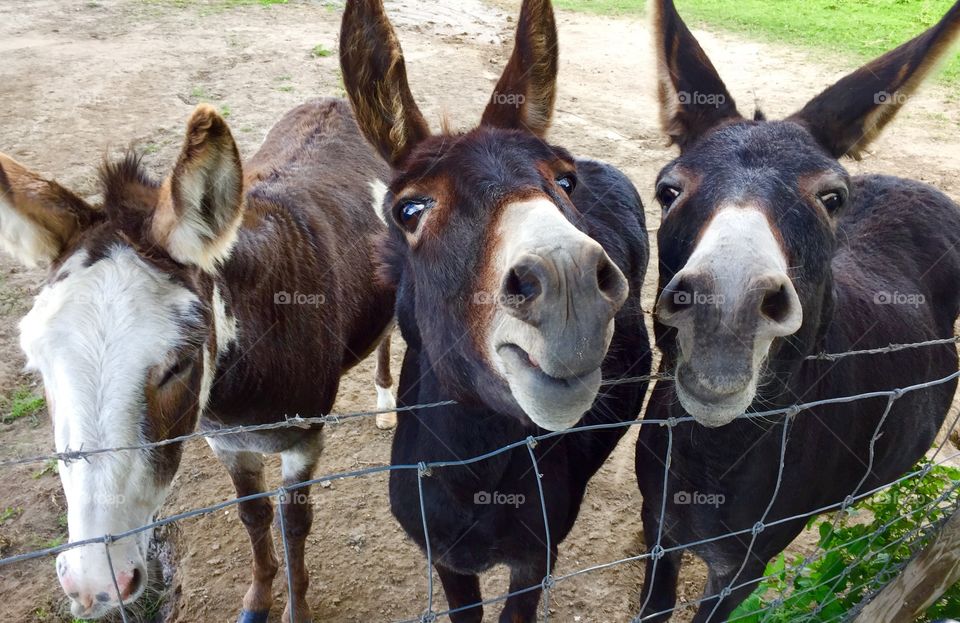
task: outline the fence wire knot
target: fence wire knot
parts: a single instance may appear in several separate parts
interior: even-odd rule
[[[62,461],[65,465],[69,465],[72,461],[81,460],[85,461],[89,464],[89,457],[83,452],[83,444],[76,450],[72,451],[67,447],[64,452],[58,455],[58,459]]]
[[[793,418],[799,414],[802,410],[799,405],[792,405],[785,410],[785,415],[788,420]]]
[[[680,422],[679,418],[678,418],[671,416],[666,420],[665,425],[670,428],[674,427]]]
[[[719,594],[720,600],[724,599],[728,597],[732,594],[732,590],[731,587],[727,586],[722,589]]]
[[[543,579],[541,585],[541,589],[544,591],[548,591],[554,588],[556,584],[555,578],[551,574],[547,574]]]
[[[652,560],[656,561],[661,559],[665,554],[665,549],[659,543],[650,550],[649,555]]]
[[[765,530],[766,526],[762,521],[758,521],[752,526],[751,533],[754,536],[756,536]]]
[[[287,417],[285,421],[289,423],[290,426],[305,429],[310,427],[310,424],[305,421],[299,414],[292,417]]]
[[[539,443],[537,439],[532,436],[528,436],[526,443],[527,444],[529,448],[534,449],[537,447],[538,443]]]
[[[421,461],[417,465],[418,477],[428,477],[432,475],[432,468],[429,467],[426,462]]]
[[[855,500],[854,495],[847,495],[841,504],[840,510],[842,511],[847,509],[849,507],[854,504]]]
[[[437,614],[430,610],[428,610],[423,613],[419,619],[420,623],[434,623],[438,620]]]

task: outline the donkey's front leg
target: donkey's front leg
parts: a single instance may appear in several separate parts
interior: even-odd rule
[[[248,531],[253,553],[253,581],[244,597],[238,623],[266,623],[272,602],[272,583],[278,569],[278,563],[271,532],[273,506],[270,498],[264,497],[239,503],[239,518]],[[262,457],[258,453],[229,451],[217,447],[212,440],[210,444],[215,453],[228,470],[239,498],[263,492],[265,488]]]
[[[548,573],[547,564],[544,557],[536,556],[531,562],[521,565],[512,566],[508,593],[520,593],[507,599],[499,620],[502,623],[532,623],[538,619],[537,609],[541,598],[542,591],[540,587]],[[557,550],[555,544],[552,548],[551,569],[556,564]],[[533,590],[523,591],[532,587],[538,587]]]
[[[283,623],[311,623],[311,614],[306,600],[309,578],[304,557],[305,542],[311,528],[313,513],[309,487],[301,487],[289,491],[281,506],[283,525],[283,537],[286,541],[286,564],[289,568],[291,592],[288,596],[288,602],[283,614]],[[322,430],[309,431],[303,442],[281,454],[284,487],[289,487],[311,479],[323,444]]]
[[[394,324],[391,323],[377,349],[377,359],[375,377],[375,382],[377,394],[377,411],[393,410],[396,406],[396,399],[391,388],[393,383],[390,367],[391,347],[391,334]],[[397,414],[393,411],[379,413],[376,417],[376,426],[381,429],[392,429],[396,427],[397,421]]]

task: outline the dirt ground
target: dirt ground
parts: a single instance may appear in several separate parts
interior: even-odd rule
[[[274,121],[304,99],[319,95],[343,95],[336,57],[310,54],[317,44],[336,51],[341,3],[297,2],[275,6],[232,0],[206,2],[102,0],[78,3],[49,0],[7,0],[0,4],[0,150],[69,186],[83,196],[96,198],[95,169],[103,157],[133,145],[143,152],[149,169],[164,175],[176,157],[184,124],[195,103],[210,100],[227,115],[243,154],[251,156]],[[674,156],[659,134],[648,28],[643,20],[559,13],[562,60],[558,110],[551,140],[582,155],[604,159],[621,167],[638,186],[647,206],[650,229],[657,228],[659,217],[652,190],[657,171]],[[385,475],[338,481],[315,489],[316,519],[307,550],[312,572],[310,599],[316,621],[373,622],[416,617],[426,604],[425,560],[388,513]],[[406,51],[412,88],[434,126],[447,114],[456,128],[475,124],[509,52],[518,1],[390,0],[387,4]],[[233,508],[183,522],[168,535],[177,564],[169,621],[233,621],[248,582],[248,540]],[[757,100],[770,117],[783,117],[852,67],[842,59],[749,41],[735,35],[696,31],[746,115]],[[934,84],[918,94],[863,161],[848,164],[852,172],[886,172],[925,180],[960,200],[960,111],[956,94]],[[633,465],[634,429],[590,485],[579,523],[560,549],[558,574],[639,554],[644,550]],[[22,509],[0,523],[0,555],[7,556],[48,546],[64,536],[64,503],[57,475],[40,464],[6,470],[0,477],[0,509]],[[637,611],[642,567],[625,564],[560,583],[552,594],[553,622],[626,621]],[[29,308],[42,274],[22,268],[0,257],[0,396],[38,383],[22,373],[23,360],[17,343],[17,322]],[[51,558],[0,569],[5,620],[69,622]],[[204,442],[189,443],[163,516],[232,498],[232,485]],[[365,419],[330,427],[318,475],[388,463],[390,436]],[[47,415],[0,425],[0,459],[50,452],[53,444]],[[336,410],[349,412],[373,408],[372,363],[367,361],[345,377]],[[702,589],[703,567],[697,561],[685,568],[680,590],[683,599],[695,599]],[[485,597],[505,593],[507,576],[501,568],[483,579]],[[280,618],[286,584],[278,577],[273,621]],[[651,265],[645,294],[649,303],[654,291],[655,265]],[[394,345],[394,366],[398,370],[403,345]],[[435,607],[446,608],[438,587]]]

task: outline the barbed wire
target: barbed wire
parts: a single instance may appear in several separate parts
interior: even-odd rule
[[[848,357],[855,356],[879,354],[886,354],[905,350],[960,343],[960,336],[953,336],[955,337],[907,344],[890,344],[884,347],[869,349],[849,351],[837,353],[823,353],[807,356],[805,360],[812,360],[835,361]]]
[[[696,421],[691,416],[635,420],[588,425],[531,436],[469,459],[372,466],[333,474],[175,514],[118,534],[96,537],[0,558],[0,568],[94,544],[104,544],[112,575],[109,544],[177,522],[223,510],[248,501],[276,497],[280,503],[279,521],[289,591],[293,582],[283,503],[292,492],[321,483],[405,470],[416,470],[421,517],[426,546],[427,584],[426,608],[420,615],[401,623],[431,622],[467,609],[496,603],[537,590],[543,590],[541,620],[548,623],[550,612],[550,591],[558,584],[569,579],[625,564],[652,559],[654,569],[662,556],[730,538],[751,537],[743,563],[729,584],[718,593],[674,606],[669,610],[632,619],[636,623],[698,605],[775,577],[766,576],[737,583],[760,532],[767,528],[835,511],[844,512],[854,503],[912,479],[918,484],[933,467],[956,459],[960,453],[951,454],[884,485],[860,492],[875,462],[874,447],[893,404],[907,394],[941,385],[960,378],[960,370],[944,377],[904,387],[817,400],[764,411],[743,413],[738,419],[763,419],[786,416],[772,425],[783,425],[777,483],[761,518],[750,528],[735,530],[689,543],[665,547],[661,544],[674,427]],[[434,469],[465,466],[485,460],[525,447],[535,473],[544,526],[547,574],[539,584],[457,608],[434,613],[433,556],[423,494],[423,479],[431,476]],[[552,548],[547,509],[535,448],[540,442],[566,435],[645,425],[667,426],[667,448],[659,529],[652,547],[645,553],[579,569],[559,576],[552,575]],[[871,439],[868,470],[850,495],[843,501],[796,515],[767,521],[781,487],[788,434],[792,419],[803,412],[824,406],[886,397],[886,406]],[[276,423],[248,426],[235,426],[198,431],[167,440],[114,448],[78,449],[0,461],[0,469],[55,460],[67,463],[109,453],[150,450],[186,441],[247,433],[335,424],[384,413],[434,409],[457,404],[450,400],[389,409],[305,417],[294,415]],[[824,353],[808,356],[807,360],[835,361],[852,356],[887,354],[909,349],[960,343],[960,335],[952,338],[839,353]],[[881,549],[893,548],[936,527],[929,514],[949,496],[955,494],[960,483],[956,484],[924,507],[927,515],[909,532]],[[891,577],[907,562],[889,559],[872,580],[871,593],[880,589],[884,578]],[[674,376],[663,373],[605,380],[604,386],[647,381],[672,380]],[[845,543],[826,550],[819,545],[814,555],[804,557],[801,564],[788,571],[797,579],[808,562],[852,543]],[[911,509],[860,539],[874,539],[895,522],[917,515],[918,509]],[[841,578],[864,559],[859,557],[844,569]],[[819,584],[790,594],[795,596],[824,586]],[[119,598],[122,621],[127,621],[123,600]],[[640,607],[642,613],[652,594],[651,590]],[[934,460],[946,443],[946,438],[934,452]],[[787,599],[783,591],[774,603]],[[764,609],[768,618],[775,608]],[[114,574],[114,587],[121,596]],[[832,522],[835,530],[840,514]],[[960,497],[952,503],[960,507]],[[958,416],[950,428],[956,428]],[[722,603],[718,598],[714,610]]]

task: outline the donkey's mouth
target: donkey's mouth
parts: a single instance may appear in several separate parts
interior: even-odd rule
[[[513,398],[534,424],[551,431],[565,430],[576,424],[593,403],[599,390],[602,374],[600,368],[586,373],[567,376],[556,376],[545,371],[538,360],[518,345],[509,343],[498,346],[495,351],[499,360],[498,365],[510,388]]]
[[[543,368],[538,360],[531,354],[515,344],[505,344],[497,348],[498,353],[504,360],[511,359],[519,366],[525,366],[540,377],[545,384],[553,384],[565,388],[588,381],[597,373],[599,369],[582,374],[574,374],[562,377],[549,374]]]
[[[751,382],[740,388],[723,392],[716,392],[708,389],[691,373],[684,374],[682,366],[678,371],[675,386],[677,396],[684,410],[700,424],[710,428],[714,428],[728,424],[745,412],[752,402],[755,391],[755,385]]]

